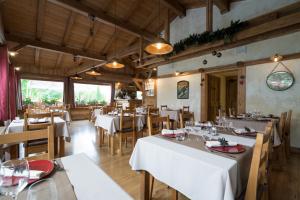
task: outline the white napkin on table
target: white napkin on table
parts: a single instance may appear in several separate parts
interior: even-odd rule
[[[164,129],[161,131],[162,136],[163,135],[165,135],[174,134],[174,130]]]
[[[245,128],[237,128],[239,129],[234,129],[234,132],[238,134],[248,133],[248,132]],[[256,132],[256,130],[251,128],[250,127],[250,132],[249,133],[254,132]]]
[[[32,179],[39,179],[44,172],[45,171],[35,170],[30,170],[29,173],[29,178]],[[15,174],[16,177],[20,177],[25,176],[21,173],[19,173]]]
[[[211,148],[212,147],[217,147],[221,146],[221,143],[218,141],[206,141],[206,146]],[[228,141],[228,146],[237,146],[237,143],[235,142]]]

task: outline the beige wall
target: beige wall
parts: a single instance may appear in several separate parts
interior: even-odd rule
[[[248,67],[247,66],[246,83],[246,110],[249,111],[258,110],[263,112],[266,114],[270,114],[270,113],[278,115],[282,112],[287,111],[292,108],[293,112],[291,128],[291,145],[296,147],[300,147],[300,81],[300,59],[295,60],[285,61],[284,62],[294,74],[295,78],[295,83],[289,90],[283,91],[274,91],[268,88],[266,84],[266,77],[271,71],[274,67],[275,63],[269,64],[264,64]]]
[[[201,79],[201,74],[195,74],[193,75],[183,76],[167,78],[162,78],[157,80],[157,106],[160,107],[160,105],[169,105],[167,106],[173,109],[180,109],[184,106],[190,106],[190,110],[194,112],[195,114],[195,120],[200,120],[200,103],[201,85],[200,87]],[[190,90],[189,91],[189,99],[177,99],[177,82],[184,80],[189,81]]]

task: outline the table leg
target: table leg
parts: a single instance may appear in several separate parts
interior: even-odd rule
[[[60,136],[59,139],[59,156],[62,157],[65,155],[65,141],[63,136]]]
[[[102,137],[103,131],[101,127],[97,127],[97,133],[96,142],[99,146],[100,148],[102,145]]]
[[[111,144],[110,149],[111,155],[114,155],[114,135],[110,135],[110,139],[111,143],[110,146]]]
[[[54,139],[54,155],[57,155],[58,153],[58,137],[55,136]]]
[[[19,157],[19,144],[15,144],[17,145],[13,145],[9,147],[10,157],[10,159],[18,159]]]
[[[150,184],[150,174],[146,171],[141,171],[140,180],[140,200],[150,200],[150,190],[149,192]]]

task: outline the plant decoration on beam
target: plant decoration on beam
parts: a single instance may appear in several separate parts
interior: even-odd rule
[[[174,49],[172,53],[168,54],[168,56],[174,56],[183,51],[189,48],[189,47],[201,45],[212,42],[220,40],[224,40],[225,43],[230,43],[232,40],[234,35],[238,32],[244,29],[248,24],[247,20],[242,22],[240,20],[234,21],[236,22],[231,21],[231,25],[227,28],[219,29],[213,32],[207,32],[207,31],[200,34],[191,34],[189,37],[185,38],[174,44]]]

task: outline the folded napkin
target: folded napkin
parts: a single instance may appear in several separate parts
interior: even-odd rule
[[[38,179],[44,174],[42,173],[46,173],[44,171],[36,170],[30,170],[29,175],[29,179]],[[22,177],[25,175],[21,173],[16,173],[15,176],[18,177]]]
[[[221,143],[218,141],[206,141],[206,146],[210,148],[213,147],[217,147],[221,146]],[[226,146],[237,146],[237,143],[235,142],[228,141],[228,145]]]
[[[164,129],[161,131],[162,136],[163,135],[165,135],[174,134],[174,130]]]

